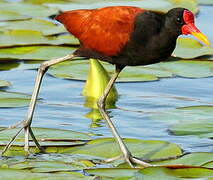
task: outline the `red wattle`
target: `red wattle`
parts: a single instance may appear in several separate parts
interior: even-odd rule
[[[193,24],[195,23],[191,23],[189,24],[183,25],[181,29],[182,30],[182,34],[185,35],[187,35],[193,33],[200,33],[200,30]]]
[[[194,15],[191,11],[187,10],[184,10],[183,15],[183,19],[186,24],[190,24],[193,23],[194,25]]]

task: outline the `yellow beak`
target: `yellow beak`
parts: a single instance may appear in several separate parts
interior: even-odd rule
[[[186,34],[184,35],[190,34],[192,35],[205,44],[205,45],[210,46],[210,43],[207,37],[193,24],[195,23],[189,23],[187,24],[182,26],[182,34]]]
[[[192,35],[202,42],[208,46],[210,46],[211,45],[209,40],[208,39],[203,33],[199,32],[191,32]]]

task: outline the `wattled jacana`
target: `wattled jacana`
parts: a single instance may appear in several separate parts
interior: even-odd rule
[[[133,167],[133,162],[146,167],[151,165],[137,158],[133,157],[127,148],[112,122],[105,109],[105,101],[108,94],[119,74],[125,66],[133,66],[153,64],[167,59],[172,53],[175,47],[178,36],[182,34],[186,35],[191,34],[207,45],[210,44],[206,36],[201,33],[194,23],[194,16],[192,12],[183,8],[176,8],[172,9],[165,14],[159,13],[160,12],[148,11],[137,7],[123,6],[114,6],[88,10],[88,9],[67,11],[55,17],[55,19],[63,24],[69,32],[79,39],[80,43],[80,47],[72,54],[64,57],[47,61],[41,64],[38,73],[28,112],[26,120],[8,128],[16,127],[21,124],[23,125],[19,132],[15,135],[5,148],[3,152],[5,152],[22,129],[25,129],[25,150],[29,151],[29,133],[39,149],[43,150],[37,141],[32,131],[31,126],[32,119],[35,108],[37,98],[43,76],[50,66],[66,60],[70,60],[75,57],[79,57],[93,58],[108,62],[115,65],[116,71],[109,82],[101,98],[99,99],[98,104],[99,109],[103,117],[106,121],[114,136],[122,152],[124,158],[129,165]]]

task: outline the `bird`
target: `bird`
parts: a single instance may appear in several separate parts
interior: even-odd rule
[[[206,45],[210,45],[208,38],[196,27],[194,14],[190,10],[179,7],[171,9],[166,13],[147,10],[138,7],[130,6],[109,6],[107,7],[92,9],[82,9],[66,11],[56,16],[55,19],[64,25],[68,32],[74,36],[79,40],[80,44],[79,48],[72,53],[60,58],[50,60],[42,63],[39,68],[26,119],[8,128],[15,127],[22,124],[21,128],[12,138],[5,148],[2,153],[5,153],[21,130],[25,129],[25,151],[29,151],[29,137],[30,135],[40,150],[43,151],[32,131],[31,125],[37,99],[43,76],[50,66],[66,60],[75,60],[75,57],[81,57],[97,59],[115,65],[115,72],[112,76],[102,95],[97,103],[100,112],[107,124],[120,148],[121,156],[131,167],[135,167],[135,163],[145,167],[153,166],[139,158],[133,156],[124,142],[106,111],[105,105],[105,101],[112,87],[122,70],[127,66],[142,66],[157,63],[168,59],[175,48],[178,36],[191,34]]]

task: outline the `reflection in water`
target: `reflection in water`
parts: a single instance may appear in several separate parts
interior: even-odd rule
[[[91,111],[86,114],[85,113],[85,117],[91,119],[92,121],[90,125],[90,129],[91,128],[103,127],[102,122],[103,118],[98,109],[90,109]],[[109,115],[111,111],[107,111],[107,112]],[[114,116],[110,116],[111,118]],[[114,108],[116,107],[114,106],[113,106]]]
[[[102,117],[98,109],[91,109],[91,111],[84,116],[92,120],[90,127],[91,128],[103,127],[102,126],[101,122],[102,118]]]

